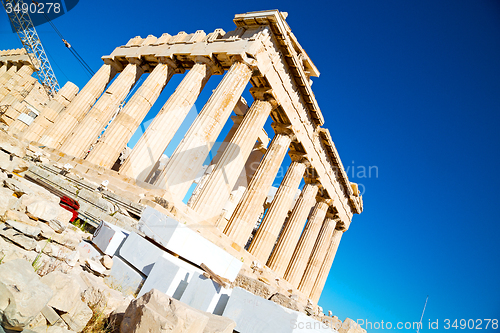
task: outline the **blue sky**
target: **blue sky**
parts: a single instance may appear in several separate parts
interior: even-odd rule
[[[102,62],[99,58],[133,37],[202,29],[208,32],[220,27],[227,31],[235,29],[232,20],[235,13],[276,8],[289,13],[288,22],[297,38],[321,72],[321,76],[314,79],[313,89],[338,150],[351,180],[364,185],[364,212],[354,218],[350,229],[343,238],[320,304],[341,318],[365,319],[373,323],[418,321],[427,294],[429,298],[421,332],[446,332],[444,319],[500,319],[500,259],[498,203],[499,171],[500,75],[500,3],[494,0],[414,1],[263,1],[241,2],[226,1],[154,2],[124,1],[82,1],[68,13],[54,20],[57,27],[96,72]],[[50,26],[46,24],[37,27],[60,83],[70,80],[82,87],[88,78],[83,69],[64,47]],[[5,14],[0,14],[0,49],[21,47],[17,37],[11,32]],[[199,110],[221,77],[213,77],[196,105]],[[174,77],[157,104],[161,104],[179,78]],[[371,178],[357,171],[373,166]],[[428,329],[428,320],[438,321],[438,329]],[[158,109],[153,109],[146,119],[150,120]]]

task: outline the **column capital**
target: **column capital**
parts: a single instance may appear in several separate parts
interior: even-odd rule
[[[310,167],[310,162],[308,158],[308,155],[304,152],[299,152],[295,150],[290,149],[288,153],[293,163],[294,162],[302,163],[306,164],[307,167]]]
[[[277,107],[278,105],[274,92],[271,88],[267,87],[257,88],[254,87],[249,90],[252,95],[255,99],[257,99],[271,103],[273,109]]]
[[[110,65],[112,67],[118,72],[119,72],[123,71],[124,67],[120,62],[116,61],[113,59],[109,57],[103,57],[102,59],[106,65]]]
[[[224,69],[215,61],[210,57],[204,56],[195,56],[194,59],[193,59],[195,63],[198,63],[207,65],[208,69],[209,69],[211,74],[222,74],[224,73]]]
[[[240,53],[242,54],[233,55],[229,56],[230,59],[232,63],[236,62],[240,62],[245,64],[251,69],[257,68],[257,60],[249,57],[244,53]]]
[[[294,128],[290,125],[273,122],[271,125],[275,133],[275,134],[279,134],[286,135],[290,137],[292,141],[296,138],[293,129]]]

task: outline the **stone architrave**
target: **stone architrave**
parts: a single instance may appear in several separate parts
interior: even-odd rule
[[[248,65],[242,62],[235,61],[220,83],[191,126],[183,139],[172,155],[164,169],[159,176],[155,184],[162,188],[168,188],[170,193],[175,197],[183,199],[196,176],[203,164],[220,132],[230,115],[251,77],[252,71]]]
[[[106,130],[86,159],[90,162],[109,169],[114,165],[120,154],[155,102],[172,76],[174,68],[166,63],[159,63],[127,103],[125,107],[121,110],[113,121]]]
[[[276,133],[268,149],[245,192],[242,197],[224,231],[224,233],[236,243],[241,246],[245,246],[260,213],[265,199],[270,189],[292,140],[293,133],[291,129],[276,125],[275,128]]]
[[[273,251],[266,265],[271,268],[275,273],[281,277],[285,276],[284,275],[299,239],[309,213],[315,201],[315,198],[318,191],[319,184],[315,183],[306,183],[302,191],[300,196],[296,202],[291,215],[283,230]]]
[[[327,279],[337,251],[339,244],[343,234],[343,230],[335,230],[328,249],[324,260],[322,264],[318,275],[313,286],[309,297],[316,303],[318,302]]]
[[[103,95],[99,99],[88,113],[75,127],[71,133],[61,145],[60,150],[69,155],[77,157],[83,158],[93,143],[95,143],[99,136],[117,111],[131,89],[143,73],[143,69],[140,65],[140,60],[134,58],[128,60],[131,61],[113,82]]]
[[[321,198],[315,205],[292,256],[291,261],[283,277],[295,287],[298,287],[308,262],[310,256],[324,220],[329,206],[324,199]]]
[[[315,243],[304,273],[300,282],[298,289],[306,295],[310,294],[316,279],[317,278],[322,264],[327,252],[335,228],[337,223],[337,220],[331,217],[327,217],[324,221],[321,230]]]
[[[209,218],[219,214],[227,201],[236,182],[254,146],[258,136],[268,117],[272,109],[271,103],[267,101],[256,99],[246,114],[242,122],[231,139],[204,185],[201,192],[191,206],[196,211],[201,215]]]
[[[155,165],[160,158],[194,104],[198,96],[213,72],[213,66],[209,61],[200,62],[195,64],[188,72],[174,92],[163,106],[145,132],[136,144],[133,150],[120,169],[120,173],[141,181],[146,181]]]
[[[307,161],[303,154],[292,152],[290,154],[292,161],[275,195],[270,207],[267,212],[249,248],[249,252],[259,259],[262,263],[266,263],[271,253],[292,203],[307,166]]]
[[[91,108],[115,75],[116,71],[112,64],[104,64],[88,82],[67,108],[61,111],[53,123],[42,135],[39,141],[42,144],[54,148],[59,148],[64,140],[70,135],[73,129],[83,118]]]

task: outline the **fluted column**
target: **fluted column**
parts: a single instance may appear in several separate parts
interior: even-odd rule
[[[177,131],[198,97],[204,86],[212,74],[212,67],[209,63],[198,62],[189,71],[174,92],[167,101],[144,133],[134,147],[131,153],[120,169],[120,173],[144,182],[148,177],[154,165],[160,158]]]
[[[197,199],[202,192],[202,190],[215,166],[220,159],[225,149],[228,145],[242,121],[244,116],[237,115],[235,116],[231,116],[232,122],[233,120],[233,125],[226,136],[218,149],[216,154],[211,161],[202,177],[198,181],[197,185],[188,201],[187,205],[191,207]]]
[[[137,59],[131,59],[131,61],[113,82],[103,95],[102,95],[82,121],[78,123],[70,134],[60,147],[60,151],[73,156],[83,158],[93,143],[95,143],[99,136],[107,125],[138,79],[144,73]]]
[[[191,126],[183,139],[172,155],[164,169],[159,176],[155,184],[162,188],[168,188],[171,194],[180,199],[183,199],[197,174],[201,168],[213,145],[223,127],[230,115],[251,77],[252,71],[245,63],[235,61],[220,83]]]
[[[289,220],[279,238],[275,248],[270,257],[267,263],[267,265],[280,276],[283,277],[288,266],[294,250],[296,246],[310,211],[315,201],[315,197],[318,191],[318,183],[306,183],[299,197],[296,202]]]
[[[73,83],[68,81],[45,106],[38,117],[36,117],[32,124],[21,134],[20,134],[22,138],[28,141],[33,141],[38,142],[43,134],[55,120],[65,107],[67,107],[76,96],[78,92],[78,87]]]
[[[322,264],[326,256],[333,234],[335,228],[337,224],[337,219],[328,216],[324,221],[310,256],[304,273],[299,284],[298,289],[306,295],[310,295],[315,282],[320,270]]]
[[[256,99],[244,117],[242,122],[223,152],[219,160],[205,183],[201,192],[191,206],[197,212],[201,215],[209,218],[219,214],[227,201],[236,182],[254,146],[258,136],[262,129],[272,109],[271,102]]]
[[[267,150],[267,146],[258,140],[249,156],[239,179],[235,185],[229,199],[226,203],[220,216],[216,223],[217,228],[222,231],[224,231],[237,205],[240,201],[244,193],[255,173],[261,160]]]
[[[324,199],[320,199],[315,205],[292,256],[290,263],[283,277],[295,287],[298,287],[308,262],[310,256],[324,220],[328,209],[328,205]]]
[[[91,108],[115,75],[116,71],[111,64],[104,64],[88,82],[67,108],[61,111],[54,122],[41,137],[40,143],[53,148],[59,148],[64,140],[70,135],[75,126],[79,123]]]
[[[263,203],[278,172],[284,157],[289,147],[292,140],[292,135],[291,131],[277,131],[255,174],[232,215],[224,231],[224,233],[236,243],[244,248],[252,231],[262,208]]]
[[[86,158],[90,162],[106,168],[111,168],[118,158],[126,145],[149,111],[172,76],[175,68],[165,63],[159,63],[127,103],[125,107],[119,113],[106,130],[90,153]]]
[[[316,304],[318,302],[322,292],[335,257],[339,244],[343,234],[343,231],[339,230],[335,230],[327,251],[326,255],[321,265],[320,269],[309,296]]]
[[[267,212],[249,248],[249,252],[253,254],[258,259],[263,263],[266,263],[271,253],[292,203],[307,166],[307,161],[302,154],[298,154],[294,152],[290,154],[292,158],[292,162],[289,167],[275,195],[270,207]]]

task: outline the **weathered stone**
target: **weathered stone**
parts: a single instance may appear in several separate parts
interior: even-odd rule
[[[0,316],[4,327],[9,329],[22,330],[45,306],[51,298],[53,294],[52,290],[47,286],[41,282],[30,263],[24,260],[13,260],[0,265]]]
[[[85,327],[89,321],[92,317],[93,313],[91,309],[82,301],[77,301],[74,305],[69,312],[61,315],[61,317],[71,329],[77,332],[81,332]]]
[[[57,313],[51,306],[45,306],[41,311],[42,314],[49,324],[52,325],[56,324],[58,322],[62,322],[62,319]]]
[[[27,145],[4,132],[0,130],[0,149],[4,150],[18,157],[23,158],[26,154],[26,149]]]
[[[20,197],[26,194],[31,195],[35,192],[20,178],[16,177],[12,177],[4,180],[4,186],[13,191],[15,196],[19,198]]]
[[[282,306],[290,309],[296,311],[301,311],[299,304],[295,301],[284,295],[280,293],[277,293],[273,295],[268,299]]]
[[[71,330],[58,326],[41,326],[39,327],[31,328],[30,331],[31,332],[26,331],[27,332],[23,331],[22,333],[30,333],[30,332],[36,333],[75,333],[75,331]]]
[[[167,332],[181,332],[198,333],[203,331],[208,322],[208,317],[200,312],[193,309],[188,306],[181,303],[154,289],[141,297],[131,302],[125,313],[121,326],[121,333],[135,332],[139,333],[146,332],[156,332],[160,333]]]
[[[233,282],[233,287],[239,287],[248,291],[255,295],[259,296],[265,299],[269,299],[275,292],[275,290],[271,286],[260,281],[243,275],[238,275],[238,276],[234,283]]]
[[[130,266],[123,260],[117,256],[113,256],[113,265],[110,272],[110,275],[103,280],[109,285],[121,290],[124,295],[133,295],[137,294],[144,281],[144,275],[141,275],[137,270]]]
[[[3,219],[5,221],[9,220],[18,222],[31,226],[37,226],[38,222],[29,218],[27,215],[17,211],[11,210],[9,210],[4,214]]]
[[[9,173],[20,173],[24,172],[29,169],[27,168],[29,167],[27,163],[22,159],[16,156],[8,154],[3,151],[0,150],[0,168],[5,171]]]
[[[106,272],[106,267],[105,267],[99,262],[88,258],[84,260],[87,266],[91,271],[96,273],[100,275],[104,275]]]
[[[38,219],[45,221],[49,221],[58,217],[59,206],[51,202],[46,201],[42,200],[38,200],[26,206],[26,211],[30,214]]]
[[[54,219],[50,219],[52,220],[48,220],[47,223],[56,233],[61,233],[65,230],[66,226],[61,221]]]
[[[2,216],[13,206],[17,199],[17,198],[13,196],[14,192],[7,188],[0,187],[0,216]]]
[[[111,257],[107,255],[105,255],[101,258],[101,262],[103,266],[107,269],[111,269],[113,265],[113,261]]]
[[[68,312],[73,308],[76,302],[81,302],[80,296],[81,290],[80,286],[76,280],[70,275],[59,272],[52,272],[42,277],[40,281],[49,287],[53,292],[53,296],[49,301],[48,305],[59,311]]]
[[[32,226],[19,222],[11,220],[6,220],[5,223],[11,227],[24,234],[25,235],[32,237],[37,237],[41,232],[40,228]]]
[[[37,245],[36,241],[31,238],[26,236],[22,233],[12,228],[10,228],[4,224],[0,224],[0,235],[9,240],[20,246],[24,249],[30,251],[35,249]]]

